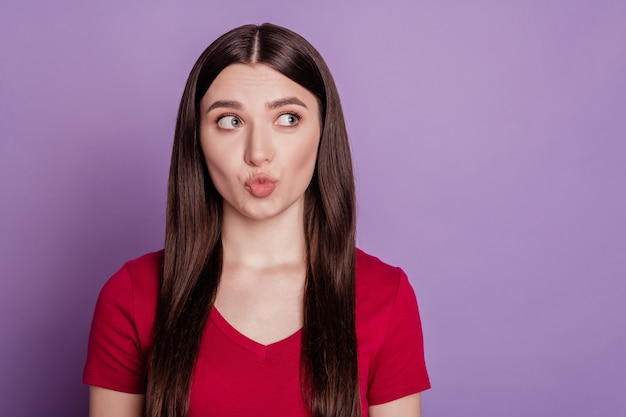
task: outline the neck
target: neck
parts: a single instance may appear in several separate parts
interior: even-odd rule
[[[258,220],[245,217],[241,215],[232,208],[224,207],[222,229],[222,239],[224,264],[239,264],[257,268],[265,268],[283,264],[304,264],[306,260],[306,247],[303,220],[303,205],[299,205],[269,219]]]

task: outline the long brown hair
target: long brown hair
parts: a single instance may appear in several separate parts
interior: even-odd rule
[[[322,130],[315,171],[305,195],[304,228],[307,246],[307,271],[304,300],[304,319],[302,336],[301,385],[303,396],[315,417],[361,417],[358,375],[355,317],[355,193],[350,149],[338,93],[330,72],[320,54],[303,38],[290,30],[270,24],[242,26],[222,35],[203,52],[192,69],[186,84],[179,108],[169,177],[164,264],[149,370],[146,404],[148,417],[179,417],[187,415],[189,404],[190,378],[197,356],[202,334],[214,301],[222,266],[221,224],[222,218],[222,199],[210,179],[198,139],[199,103],[213,81],[224,68],[235,63],[267,65],[309,90],[319,99]]]

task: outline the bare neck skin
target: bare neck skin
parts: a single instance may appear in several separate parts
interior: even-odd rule
[[[300,200],[279,215],[268,219],[256,220],[244,217],[227,205],[224,208],[222,230],[222,239],[224,258],[224,264],[239,264],[255,269],[271,268],[283,264],[305,264],[306,250],[303,223],[303,201]]]
[[[293,334],[301,328],[303,319],[302,308],[306,266],[306,250],[303,226],[303,205],[301,200],[283,212],[269,219],[255,220],[242,216],[226,204],[224,210],[222,234],[223,254],[223,269],[215,304],[220,314],[238,331],[247,337],[262,344],[267,345],[281,340]]]

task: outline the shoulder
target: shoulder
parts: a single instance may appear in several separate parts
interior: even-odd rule
[[[143,280],[159,280],[162,272],[163,264],[163,250],[147,253],[137,258],[131,260],[125,263],[124,266],[133,278]]]
[[[357,249],[356,284],[356,317],[357,329],[366,344],[375,340],[375,344],[382,343],[388,329],[394,322],[399,320],[408,326],[419,325],[419,315],[416,296],[412,286],[406,274],[400,267],[392,266],[371,255]]]
[[[357,248],[356,257],[356,308],[357,326],[364,336],[368,332],[364,329],[375,329],[377,335],[380,329],[385,329],[399,298],[415,297],[407,277],[401,268],[392,266]]]
[[[377,257],[365,252],[362,249],[356,248],[356,259],[357,273],[368,273],[372,272],[377,273],[393,273],[393,271],[399,269],[384,262]]]
[[[89,339],[87,361],[84,369],[83,380],[87,384],[117,391],[139,394],[145,393],[147,358],[150,350],[161,277],[163,253],[160,251],[147,254],[127,262],[107,281],[100,292],[93,317]]]
[[[158,251],[145,254],[139,257],[128,261],[108,280],[103,289],[103,293],[107,294],[114,293],[121,291],[125,292],[131,290],[131,296],[151,294],[157,296],[162,274],[163,264],[163,250]]]
[[[388,264],[358,249],[356,259],[356,321],[359,364],[363,387],[367,387],[365,394],[370,405],[386,403],[423,390],[430,386],[424,362],[422,329],[417,300],[408,278],[402,269]]]
[[[106,282],[100,294],[98,304],[109,307],[105,310],[117,310],[119,314],[127,315],[132,322],[141,347],[145,350],[150,346],[151,342],[162,275],[163,265],[163,250],[149,253],[128,261]]]
[[[163,265],[163,250],[149,253],[135,259],[129,261],[124,264],[123,268],[127,270],[130,279],[133,287],[139,293],[136,295],[150,295],[158,298],[158,294],[162,277]]]
[[[378,258],[367,253],[362,250],[357,248],[356,253],[356,287],[357,297],[366,297],[371,294],[377,298],[385,298],[389,297],[394,298],[401,281],[407,279],[401,268],[387,264]]]

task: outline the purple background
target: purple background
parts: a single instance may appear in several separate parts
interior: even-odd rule
[[[0,9],[0,411],[5,416],[86,416],[88,391],[80,382],[91,315],[99,287],[126,260],[162,246],[166,181],[175,115],[186,77],[197,55],[217,36],[238,24],[270,21],[290,27],[308,38],[325,56],[340,88],[353,147],[358,181],[360,246],[408,272],[420,301],[433,389],[424,394],[424,416],[516,417],[521,416],[626,416],[626,310],[623,303],[626,293],[626,3],[622,1],[441,1],[435,2],[287,1],[25,2],[3,0]]]

